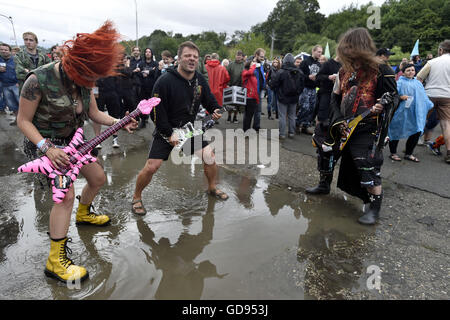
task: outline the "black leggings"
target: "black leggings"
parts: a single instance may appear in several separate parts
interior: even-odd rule
[[[405,155],[412,155],[421,135],[421,132],[417,132],[417,133],[412,135],[407,139],[406,146]],[[389,143],[389,147],[391,154],[396,154],[397,152],[397,148],[399,141],[400,140],[391,140]]]

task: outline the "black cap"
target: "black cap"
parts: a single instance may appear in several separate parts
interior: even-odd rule
[[[391,52],[390,49],[386,48],[382,48],[380,49],[376,52],[376,56],[379,56],[383,55],[388,56],[395,55],[395,53]]]

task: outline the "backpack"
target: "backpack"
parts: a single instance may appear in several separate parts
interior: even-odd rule
[[[288,70],[286,70],[287,75],[284,82],[282,87],[283,93],[286,96],[294,96],[298,95],[302,92],[303,88],[303,78],[301,73],[300,70],[296,71]]]

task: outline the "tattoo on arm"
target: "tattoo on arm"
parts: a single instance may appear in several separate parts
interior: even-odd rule
[[[37,78],[34,76],[30,76],[25,82],[22,88],[21,95],[24,98],[28,100],[33,101],[38,99],[41,97],[40,88]]]

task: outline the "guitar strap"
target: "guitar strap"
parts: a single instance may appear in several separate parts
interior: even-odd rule
[[[193,98],[191,106],[189,110],[189,114],[192,116],[196,114],[195,111],[195,107],[196,103],[200,100],[201,94],[201,88],[198,83],[198,77],[196,77],[193,89]]]
[[[353,116],[355,114],[359,105],[362,95],[362,90],[359,84],[360,71],[357,72],[353,72],[351,77],[348,82],[348,83],[352,83],[356,84],[358,89],[357,90],[356,97],[355,101],[353,105],[352,112]]]

